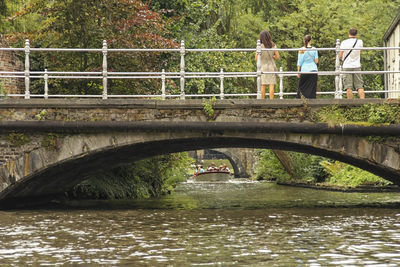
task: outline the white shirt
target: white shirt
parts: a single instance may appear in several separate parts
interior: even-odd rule
[[[361,67],[360,58],[360,51],[362,50],[358,50],[352,49],[354,50],[343,50],[343,53],[342,60],[346,59],[343,63],[343,68],[359,68]],[[354,38],[350,38],[345,40],[341,42],[340,48],[352,48],[356,41],[357,39],[357,42],[354,48],[362,48],[363,46],[363,41],[359,39]],[[351,51],[350,55],[346,58],[347,54]]]

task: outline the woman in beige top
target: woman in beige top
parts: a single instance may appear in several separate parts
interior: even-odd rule
[[[279,60],[280,58],[278,51],[261,51],[261,72],[268,72],[277,71],[277,68],[275,64],[275,60]],[[269,98],[272,99],[274,98],[274,89],[276,82],[276,74],[261,74],[261,98],[264,99],[266,92],[266,87],[268,84],[269,90]],[[270,33],[264,30],[260,34],[261,48],[276,48],[275,44],[272,40]],[[256,55],[256,61],[257,59],[257,53]]]

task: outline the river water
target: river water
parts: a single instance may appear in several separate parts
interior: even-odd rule
[[[175,193],[157,199],[137,201],[105,201],[71,202],[61,208],[9,211],[0,211],[0,266],[90,265],[125,266],[332,266],[400,266],[400,210],[393,207],[400,202],[400,193],[344,193],[280,186],[270,183],[242,181],[226,183],[183,183],[178,186]]]

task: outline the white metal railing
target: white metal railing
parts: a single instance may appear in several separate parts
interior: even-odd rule
[[[120,98],[133,97],[138,98],[161,97],[162,99],[179,97],[181,99],[188,97],[206,97],[217,96],[224,100],[225,97],[254,96],[261,99],[261,74],[276,74],[279,78],[279,92],[276,93],[282,100],[284,96],[296,95],[296,92],[284,92],[283,81],[284,77],[296,76],[300,73],[304,74],[308,73],[322,75],[335,76],[335,91],[323,92],[316,92],[320,95],[334,95],[335,98],[341,98],[344,93],[342,89],[341,75],[348,73],[375,74],[393,74],[400,73],[400,71],[343,71],[340,65],[339,52],[345,50],[391,50],[400,49],[400,47],[371,47],[340,49],[340,42],[338,39],[334,48],[312,48],[312,50],[323,51],[335,51],[336,55],[335,70],[331,71],[304,72],[290,71],[283,71],[282,67],[277,71],[271,71],[267,72],[261,71],[261,64],[260,57],[262,51],[274,51],[291,52],[304,50],[304,48],[261,48],[261,44],[258,39],[256,48],[206,49],[189,49],[185,48],[185,44],[182,40],[180,48],[164,49],[109,49],[104,39],[102,48],[98,49],[78,48],[34,48],[30,47],[29,40],[26,40],[24,48],[0,48],[0,51],[23,51],[25,54],[25,70],[12,72],[8,71],[0,71],[0,78],[23,78],[25,82],[25,94],[10,94],[8,96],[29,98],[34,97],[42,97],[46,99],[50,97],[101,98],[105,99],[110,98]],[[114,52],[167,52],[180,53],[180,72],[166,72],[163,68],[161,72],[108,72],[107,59],[108,53]],[[255,52],[257,55],[257,68],[256,72],[225,72],[221,67],[220,72],[185,72],[185,56],[187,52]],[[102,53],[103,58],[102,63],[102,71],[94,72],[74,72],[52,71],[30,71],[30,53],[35,51],[46,52],[87,52]],[[49,90],[48,83],[49,79],[102,79],[103,87],[102,95],[63,95],[49,94]],[[157,95],[114,95],[108,94],[108,79],[161,79],[161,94]],[[199,78],[220,79],[220,94],[185,94],[185,80]],[[252,77],[257,79],[257,93],[249,93],[225,94],[224,81],[227,78],[244,78],[246,77]],[[167,79],[180,79],[180,94],[167,94],[165,86]],[[44,94],[31,94],[30,89],[30,79],[44,79]],[[400,92],[400,90],[386,90],[366,91],[364,93],[377,93]]]

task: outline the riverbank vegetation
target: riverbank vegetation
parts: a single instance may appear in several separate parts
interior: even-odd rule
[[[256,178],[259,180],[276,180],[281,183],[293,183],[328,186],[355,187],[362,185],[384,186],[391,184],[389,181],[353,166],[347,164],[322,157],[307,154],[292,152],[285,152],[287,156],[283,163],[282,160],[273,150],[259,150],[259,154],[260,160],[256,169]]]
[[[185,153],[176,153],[143,160],[119,167],[106,172],[97,174],[77,185],[70,191],[66,193],[69,198],[90,199],[134,199],[147,198],[169,193],[173,190],[177,183],[186,180],[188,171],[193,160]]]

